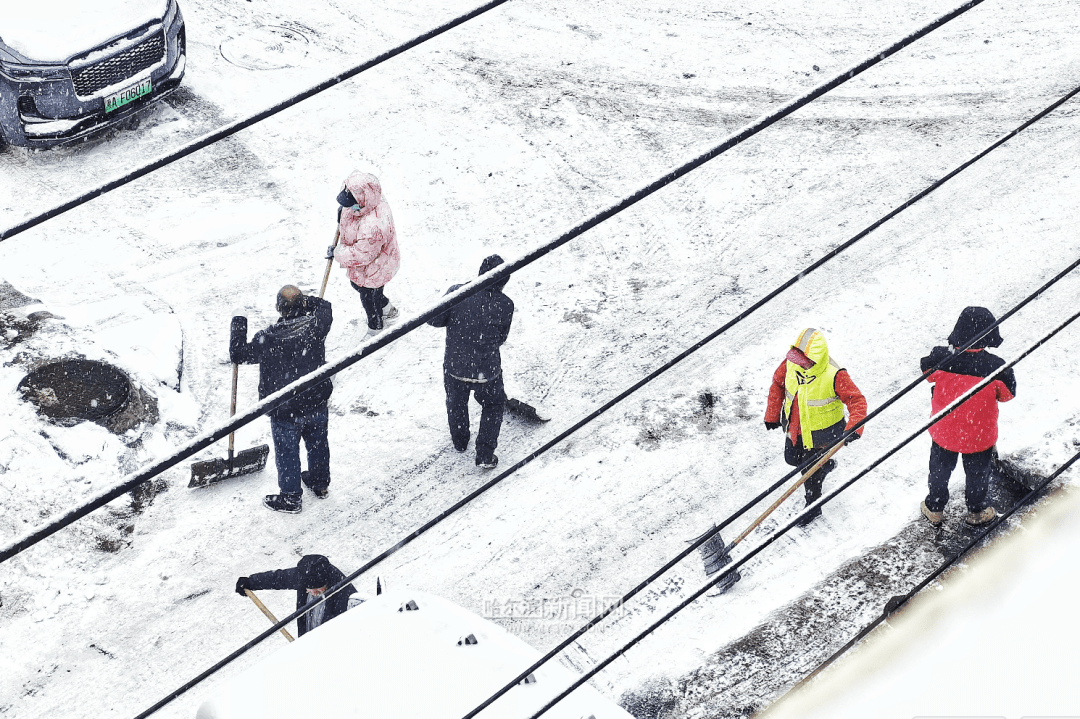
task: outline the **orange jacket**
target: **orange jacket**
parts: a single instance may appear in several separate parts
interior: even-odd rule
[[[836,373],[834,381],[834,390],[846,408],[848,413],[847,430],[865,418],[867,413],[867,404],[866,399],[852,380],[846,369],[841,369]],[[785,387],[788,360],[784,359],[774,373],[769,395],[765,416],[765,422],[780,422],[784,403]],[[788,437],[792,443],[796,444],[801,433],[797,403],[793,401],[788,426]],[[864,428],[860,428],[857,434],[862,435]]]

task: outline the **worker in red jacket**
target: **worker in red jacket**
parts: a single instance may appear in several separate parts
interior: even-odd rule
[[[994,448],[998,435],[998,403],[1012,400],[1016,391],[1016,381],[1012,369],[1007,369],[948,415],[929,429],[932,441],[929,466],[929,492],[921,507],[922,514],[935,526],[940,525],[949,496],[948,485],[950,476],[957,463],[958,454],[962,454],[966,477],[967,523],[975,527],[995,519],[996,511],[988,502],[988,491],[993,462]],[[963,311],[948,339],[951,348],[939,346],[920,361],[923,373],[945,360],[949,361],[926,379],[932,384],[932,414],[936,414],[983,379],[995,374],[1005,364],[1004,360],[986,351],[985,347],[998,347],[1003,341],[996,327],[967,350],[950,359],[957,349],[984,332],[996,321],[993,314],[984,307],[967,307]]]
[[[802,330],[773,375],[764,422],[767,430],[784,427],[786,431],[785,460],[790,466],[798,466],[818,459],[853,426],[864,419],[867,413],[867,402],[847,372],[830,356],[825,338],[821,331],[810,328]],[[830,458],[804,485],[806,505],[810,505],[821,496],[825,476],[835,468],[836,462]],[[822,514],[819,507],[801,520],[800,525],[805,526]],[[856,440],[863,433],[861,428],[847,442]],[[848,415],[845,423],[845,407]]]

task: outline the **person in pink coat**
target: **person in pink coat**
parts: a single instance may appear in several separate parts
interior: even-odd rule
[[[355,171],[345,180],[344,187],[336,199],[340,206],[338,215],[339,231],[338,245],[333,256],[346,271],[352,285],[360,294],[368,323],[368,337],[384,329],[384,321],[396,317],[397,311],[383,293],[384,286],[393,278],[400,266],[400,258],[393,218],[388,204],[383,196],[379,179],[368,173]]]

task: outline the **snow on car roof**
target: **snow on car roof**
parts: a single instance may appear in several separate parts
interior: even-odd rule
[[[459,719],[542,656],[538,651],[501,627],[440,597],[408,589],[389,591],[354,608],[287,645],[225,683],[214,696],[199,708],[196,719],[293,719],[298,716],[334,716],[415,717],[426,719]],[[515,687],[483,712],[484,719],[520,719],[532,714],[577,678],[554,660],[534,672],[536,681]],[[632,719],[631,715],[585,684],[545,714],[552,719]],[[418,608],[414,612],[402,609],[411,600]],[[477,643],[458,642],[470,634]]]
[[[96,0],[92,3],[79,0],[53,0],[45,12],[38,4],[28,2],[10,3],[0,18],[0,36],[7,45],[28,59],[51,62],[63,61],[155,19],[162,19],[169,0]]]

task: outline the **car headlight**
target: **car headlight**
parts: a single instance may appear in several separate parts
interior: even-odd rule
[[[66,66],[43,65],[27,65],[0,61],[0,72],[12,79],[19,81],[43,81],[67,78],[68,72]]]

